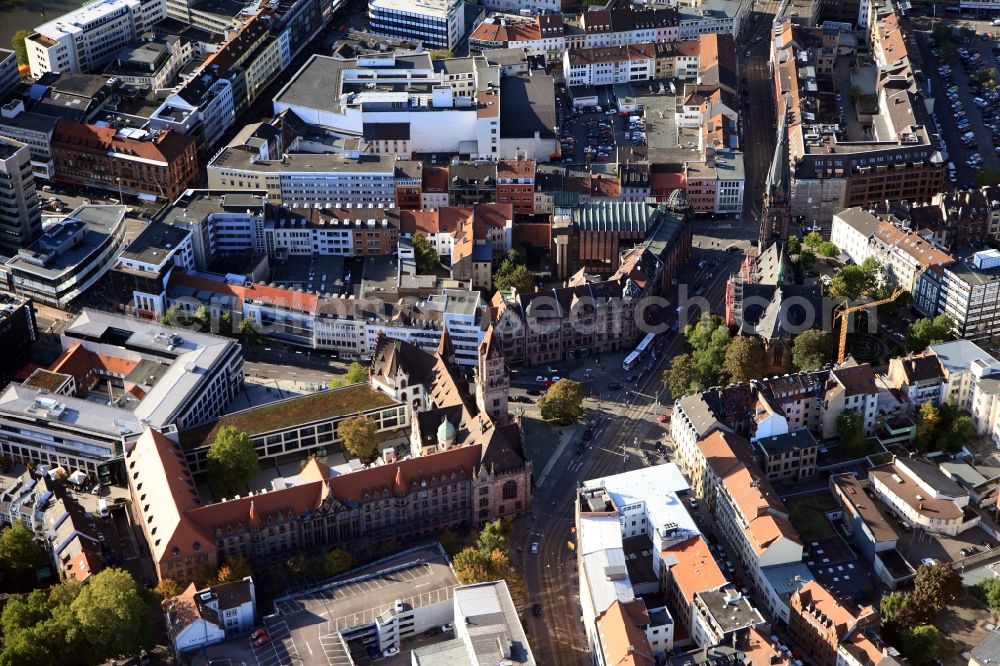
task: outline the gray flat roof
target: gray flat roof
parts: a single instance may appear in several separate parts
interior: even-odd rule
[[[974,343],[968,340],[958,340],[930,345],[929,349],[937,356],[939,361],[949,374],[970,372],[970,366],[973,361],[980,360],[996,371],[1000,371],[1000,361],[996,360],[987,352]]]
[[[164,208],[158,220],[168,224],[178,223],[191,224],[200,222],[213,214],[221,213],[231,210],[261,209],[265,206],[267,191],[241,190],[237,191],[198,189],[188,189],[170,205]]]
[[[284,158],[266,161],[254,160],[254,154],[235,146],[230,146],[225,149],[210,163],[209,167],[237,169],[262,172],[287,173],[297,172],[302,173],[331,172],[373,172],[393,174],[396,160],[395,155],[385,155],[365,154],[355,158],[329,153],[286,153]]]
[[[464,643],[460,638],[447,641],[431,645],[418,647],[411,652],[413,663],[417,666],[472,666]]]
[[[328,629],[340,631],[373,623],[376,617],[393,610],[395,600],[399,599],[410,607],[418,607],[451,600],[458,581],[440,545],[436,543],[406,551],[369,566],[357,568],[333,580],[315,588],[276,599],[274,605],[277,613],[286,614],[304,610],[315,616],[318,622],[329,622]]]
[[[191,233],[185,228],[160,222],[153,222],[120,254],[122,258],[153,264],[160,263],[169,250],[173,249]]]
[[[71,341],[78,341],[93,352],[100,346],[109,354],[108,347],[120,347],[122,356],[141,362],[148,353],[150,360],[169,364],[168,368],[158,370],[158,378],[132,412],[137,419],[147,419],[152,426],[160,427],[175,421],[178,410],[189,395],[216,372],[220,371],[216,364],[230,354],[237,344],[234,340],[219,336],[187,330],[182,331],[151,322],[142,321],[98,310],[86,309],[64,330],[63,337]]]
[[[554,138],[557,121],[555,107],[555,90],[553,77],[539,70],[533,70],[528,73],[504,77],[500,81],[500,133],[501,137],[530,137],[539,132],[541,138]]]
[[[139,436],[143,429],[143,425],[137,416],[125,409],[111,406],[101,402],[71,396],[55,395],[41,389],[20,384],[11,384],[0,396],[0,416],[5,414],[41,422],[45,424],[88,432],[114,438]],[[101,457],[92,446],[79,444],[81,451],[92,457]],[[51,399],[50,407],[40,407],[39,399]],[[108,449],[104,455],[111,457],[116,453]]]
[[[525,666],[532,666],[536,664],[505,580],[458,587],[454,592],[457,618],[465,618],[465,626],[477,663],[481,666],[496,666],[517,664]],[[502,641],[509,641],[510,658],[505,660],[497,644]]]
[[[6,264],[14,270],[31,274],[45,280],[52,280],[84,263],[91,261],[106,247],[126,219],[126,206],[84,205],[71,213],[68,217],[46,230],[44,234],[27,248],[22,249]],[[82,236],[70,245],[67,240],[82,230]]]

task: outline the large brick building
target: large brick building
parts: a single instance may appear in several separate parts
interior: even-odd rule
[[[378,463],[354,472],[336,473],[321,459],[313,459],[280,490],[251,492],[244,496],[204,503],[195,488],[192,473],[180,449],[185,438],[147,428],[126,458],[132,500],[159,577],[188,581],[200,567],[215,568],[228,557],[241,555],[257,563],[289,553],[359,545],[366,542],[414,538],[465,525],[475,525],[504,516],[516,516],[529,510],[532,496],[532,466],[523,449],[519,425],[508,420],[505,401],[507,386],[501,350],[487,339],[481,344],[476,397],[469,394],[454,363],[454,348],[446,334],[434,355],[402,341],[381,338],[371,365],[371,394],[393,397],[413,410],[413,448],[409,457],[399,461],[394,450],[385,451]],[[269,448],[272,436],[281,441],[286,431],[305,438],[313,425],[291,415],[310,412],[287,403],[282,419],[289,421],[282,432],[272,431],[265,443]],[[370,395],[357,405],[359,413],[374,402]],[[321,433],[316,425],[313,444]],[[414,402],[416,393],[425,399]]]
[[[196,142],[190,137],[175,131],[155,131],[150,133],[139,130],[116,130],[112,128],[61,120],[53,133],[51,150],[57,181],[88,187],[95,187],[112,192],[150,197],[172,201],[195,182],[198,172]]]

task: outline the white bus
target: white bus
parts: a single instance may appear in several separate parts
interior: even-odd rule
[[[655,333],[649,333],[643,339],[632,353],[627,356],[623,363],[623,370],[628,372],[636,368],[641,363],[652,348],[655,337]]]

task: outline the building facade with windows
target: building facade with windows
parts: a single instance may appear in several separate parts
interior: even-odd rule
[[[167,15],[167,4],[165,0],[101,0],[86,5],[39,26],[25,40],[31,76],[36,79],[48,72],[97,72],[122,48]]]
[[[454,50],[465,34],[465,0],[368,0],[368,15],[372,33],[399,38],[419,41],[428,49],[438,48]]]
[[[0,252],[10,255],[32,243],[42,232],[38,197],[31,162],[31,151],[28,145],[13,139],[0,137]]]

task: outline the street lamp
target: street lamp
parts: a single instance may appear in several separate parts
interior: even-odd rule
[[[122,181],[120,177],[116,177],[116,181],[118,185],[119,193],[119,205],[122,205],[124,203],[123,196]]]

